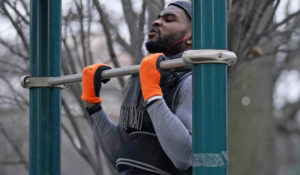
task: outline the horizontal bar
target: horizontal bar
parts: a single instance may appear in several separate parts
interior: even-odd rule
[[[139,69],[140,65],[135,65],[133,66],[129,66],[111,69],[103,71],[101,75],[102,78],[110,78],[114,77],[130,75],[139,73]],[[52,77],[49,81],[49,85],[51,86],[60,85],[64,84],[69,83],[81,82],[82,76],[82,74],[81,73],[77,73],[79,74],[68,75],[60,77]],[[181,58],[180,59],[176,59],[165,61],[160,63],[160,68],[164,69],[177,68],[186,65]]]
[[[21,84],[24,88],[37,87],[64,87],[63,85],[71,83],[81,82],[82,77],[82,73],[77,73],[79,74],[74,74],[57,77],[41,77],[23,76],[21,79]],[[105,70],[102,72],[101,77],[105,78],[109,78],[129,75],[136,74],[140,71],[139,70],[140,65],[136,65],[132,66],[129,66]],[[187,64],[181,59],[183,58],[177,58],[179,59],[175,59],[164,61],[163,60],[160,64],[160,68],[163,69],[168,69],[181,67]]]
[[[182,58],[175,59],[163,61],[159,65],[161,69],[168,69],[181,67],[185,65],[191,64],[210,63],[219,63],[226,64],[229,66],[235,63],[236,59],[236,55],[232,52],[225,50],[188,50],[183,53]],[[21,84],[24,88],[37,87],[59,87],[64,88],[66,84],[80,82],[82,78],[82,73],[77,73],[79,74],[74,74],[57,77],[40,77],[24,76],[21,80]],[[137,74],[139,70],[140,65],[133,65],[135,66],[130,66],[111,69],[103,71],[101,75],[102,78],[109,78],[128,75]]]

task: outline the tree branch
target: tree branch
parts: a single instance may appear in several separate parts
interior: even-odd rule
[[[132,42],[134,37],[138,32],[137,29],[136,20],[137,22],[137,16],[133,10],[131,4],[131,0],[122,0],[121,3],[122,3],[123,11],[125,19],[126,22],[129,29],[131,41],[132,44],[135,44]]]
[[[261,21],[265,12],[268,7],[274,0],[266,0],[258,2],[259,6],[260,7],[256,8],[255,7],[251,10],[255,11],[251,14],[254,15],[253,21],[250,21],[246,22],[246,23],[249,28],[248,32],[244,35],[247,36],[243,39],[243,43],[241,44],[240,51],[248,52],[247,49],[250,46],[256,44],[254,43],[253,42],[254,36],[256,35],[258,28],[258,27],[261,23]],[[256,0],[255,2],[257,2]]]
[[[143,57],[142,49],[142,45],[144,41],[144,30],[145,20],[146,4],[146,0],[144,0],[142,4],[142,11],[140,15],[139,16],[138,23],[138,27],[137,25],[138,31],[137,36],[136,36],[131,44],[131,45],[133,48],[134,56],[135,60],[135,64],[139,64],[141,61]]]
[[[69,66],[70,70],[64,70],[66,74],[77,73],[76,65],[77,66],[80,68],[84,67],[83,66],[81,62],[80,55],[79,57],[78,49],[76,49],[78,47],[77,42],[73,42],[75,45],[73,49],[70,47],[67,41],[68,39],[68,31],[67,33],[68,26],[72,32],[69,22],[69,19],[71,15],[71,14],[70,10],[67,16],[63,18],[65,23],[63,32],[64,30],[64,35],[62,38],[63,47],[66,49],[64,51],[66,52],[68,61],[71,64],[68,64],[68,68]],[[75,60],[73,56],[74,51],[75,49],[75,54],[76,56],[77,62],[73,61]],[[72,33],[71,38],[76,41],[75,35]]]
[[[74,32],[72,28],[71,27],[70,25],[69,27],[70,31],[72,40],[74,44],[74,49],[75,47],[74,52],[76,56],[77,60],[77,61],[80,67],[83,68],[84,66],[84,62],[83,64],[79,53],[77,48],[79,48],[79,45],[76,38],[76,34],[74,34]]]
[[[83,9],[82,0],[80,0],[80,4],[78,4],[77,0],[75,2],[75,4],[77,9],[77,13],[79,16],[80,32],[80,36],[79,34],[81,41],[81,48],[83,57],[84,65],[85,66],[89,65],[91,63],[88,63],[88,59],[86,51],[87,51],[86,46],[86,37],[85,28],[83,22],[84,18]]]
[[[146,1],[144,0],[142,6],[142,11],[138,19],[137,16],[133,10],[131,5],[131,1],[129,0],[124,0],[120,1],[122,2],[123,11],[127,25],[129,29],[130,37],[130,41],[134,59],[135,63],[135,64],[139,64],[143,56],[142,49],[141,49],[143,41],[144,41],[144,30],[143,26],[141,29],[141,25],[144,26],[145,22],[145,21]]]
[[[259,33],[255,38],[256,41],[262,37],[262,33],[264,33],[272,24],[273,23],[275,14],[278,8],[281,1],[282,0],[277,0],[274,7],[272,11],[272,13],[269,17],[269,19],[268,19],[266,24],[263,29],[261,33],[260,31],[260,35]]]
[[[29,166],[28,162],[22,152],[18,146],[18,144],[12,139],[10,135],[5,129],[2,123],[0,121],[0,131],[7,140],[8,142],[12,147],[15,152],[16,152],[20,159],[19,163],[20,163],[24,166],[27,171],[29,170]]]
[[[14,87],[11,83],[4,75],[0,74],[0,78],[8,85],[8,87],[11,91],[13,95],[13,98],[18,106],[22,109],[25,110],[25,106],[24,108],[23,106],[20,102],[18,98],[19,97],[24,101],[22,102],[26,104],[26,106],[30,104],[29,103],[23,94],[22,94],[14,89]]]
[[[286,17],[285,19],[280,22],[273,25],[266,31],[261,34],[263,35],[268,35],[273,32],[281,26],[288,23],[288,22],[299,15],[300,15],[300,10]]]
[[[23,162],[21,160],[17,161],[8,161],[0,160],[0,164],[7,165],[14,165],[23,164]]]
[[[30,13],[28,7],[29,5],[25,3],[29,1],[24,2],[26,1],[22,0],[17,0],[21,2],[22,6],[23,7],[25,11],[27,16],[30,16]]]
[[[0,44],[1,44],[6,47],[9,51],[18,56],[21,58],[23,58],[23,60],[27,63],[29,59],[29,56],[24,54],[20,51],[16,50],[13,45],[11,45],[7,42],[1,38],[0,39]]]
[[[25,24],[29,25],[30,24],[28,20],[26,19],[24,15],[22,15],[18,9],[17,10],[16,6],[14,6],[9,2],[11,1],[6,1],[6,2],[10,8],[14,10],[14,11],[22,20]]]
[[[0,64],[3,66],[0,66],[0,67],[4,68],[16,68],[19,70],[17,71],[13,71],[16,73],[21,74],[25,74],[23,73],[28,71],[28,69],[25,69],[19,65],[11,63],[12,62],[0,60]],[[3,69],[5,70],[7,69]]]
[[[98,1],[99,0],[93,0],[93,2],[98,12],[101,19],[100,20],[101,23],[104,30],[105,35],[106,37],[108,50],[110,55],[110,57],[113,63],[116,68],[120,67],[120,65],[117,59],[116,54],[113,47],[113,41],[111,37],[110,31],[108,27],[109,27],[107,17],[100,4]],[[119,82],[122,88],[123,87],[125,86],[125,81],[123,77],[118,77]]]
[[[92,4],[91,0],[88,0],[86,5],[88,10],[88,18],[87,16],[88,20],[87,33],[88,38],[87,47],[89,60],[89,64],[90,64],[94,63],[93,56],[91,48],[91,40],[90,42],[91,34],[91,27],[93,19],[93,17],[92,12],[91,14],[93,7],[92,9]]]
[[[21,28],[17,22],[17,21],[14,20],[11,15],[6,8],[4,3],[6,2],[2,1],[0,3],[0,8],[2,9],[4,13],[8,18],[14,27],[16,31],[21,39],[24,47],[27,53],[29,53],[29,45],[25,36],[22,29]]]
[[[70,122],[80,143],[81,147],[79,147],[76,145],[72,136],[67,130],[65,127],[64,129],[69,137],[72,143],[76,149],[89,164],[94,171],[96,173],[97,173],[99,169],[99,165],[98,164],[94,159],[90,151],[89,150],[85,140],[80,130],[78,125],[74,119],[75,118],[68,106],[66,102],[65,98],[62,98],[62,104],[64,109],[66,113],[66,115]]]
[[[127,43],[121,36],[119,30],[118,32],[118,28],[108,21],[107,21],[109,25],[109,26],[114,32],[116,36],[115,37],[116,41],[125,49],[125,51],[129,52],[132,56],[133,54],[133,52],[131,47],[130,44]]]

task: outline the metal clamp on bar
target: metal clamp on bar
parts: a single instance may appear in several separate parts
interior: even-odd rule
[[[33,77],[29,75],[21,77],[20,83],[23,88],[40,87],[55,87],[65,89],[69,87],[69,84],[64,84],[54,85],[50,84],[51,80],[55,78],[56,77]]]
[[[183,56],[183,61],[187,64],[191,64],[210,63],[221,63],[226,64],[229,66],[233,65],[236,62],[237,58],[236,54],[233,52],[226,50],[220,50],[208,49],[205,49],[201,50],[188,50],[183,53],[182,58]]]

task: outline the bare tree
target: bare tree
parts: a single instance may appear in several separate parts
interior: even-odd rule
[[[282,142],[290,142],[289,138],[283,138],[280,133],[287,130],[285,122],[290,121],[295,122],[296,115],[298,110],[297,103],[293,104],[285,104],[291,107],[288,113],[283,114],[279,123],[274,115],[279,110],[275,110],[273,102],[274,98],[274,92],[278,78],[288,68],[290,63],[295,64],[294,60],[298,57],[294,53],[299,52],[299,40],[294,37],[298,36],[300,11],[292,12],[286,11],[285,18],[279,22],[275,20],[275,15],[279,10],[279,6],[282,1],[278,0],[249,1],[245,0],[232,0],[231,8],[228,16],[229,44],[229,48],[237,53],[238,57],[238,61],[236,65],[230,68],[229,74],[230,76],[230,86],[229,131],[229,165],[231,174],[254,174],[258,175],[275,174],[289,174],[282,169],[288,170],[291,162],[282,162],[281,156],[285,154],[285,159],[291,159],[292,149],[283,146]],[[279,59],[277,56],[284,53],[285,57]],[[287,109],[287,107],[283,107],[281,111]],[[294,57],[290,58],[291,53]],[[291,127],[290,130],[295,131]]]

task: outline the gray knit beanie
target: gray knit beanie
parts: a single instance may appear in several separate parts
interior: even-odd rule
[[[192,6],[191,1],[177,1],[172,3],[171,2],[168,6],[172,5],[176,6],[180,8],[186,12],[190,19],[192,18]]]

